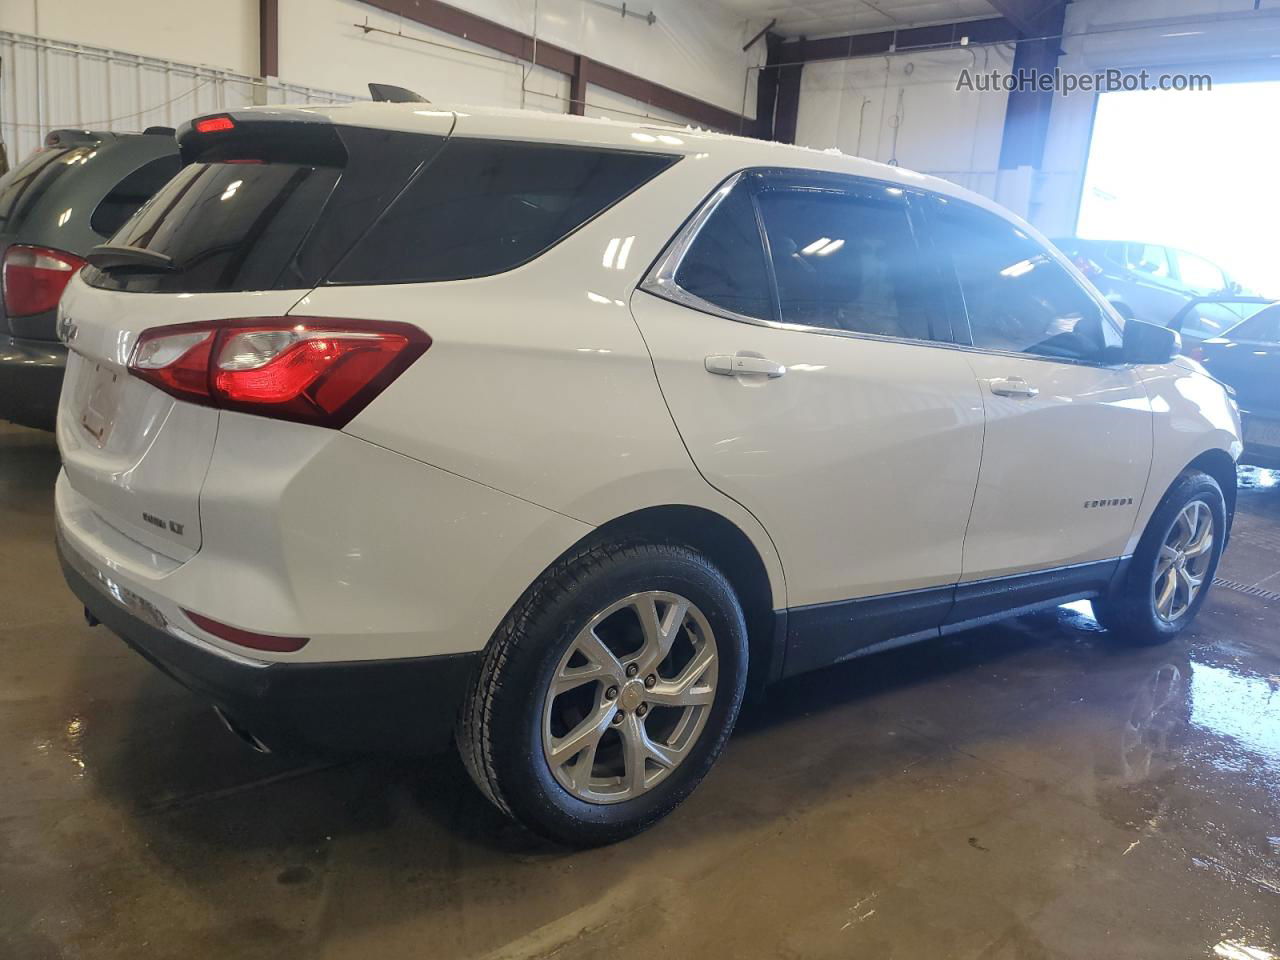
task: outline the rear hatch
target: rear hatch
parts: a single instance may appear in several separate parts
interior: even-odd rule
[[[210,320],[285,316],[322,279],[418,169],[439,151],[452,125],[451,113],[431,119],[437,129],[414,133],[337,125],[315,112],[263,110],[218,119],[219,123],[186,128],[179,137],[185,167],[96,254],[62,299],[59,326],[70,350],[56,430],[68,480],[103,521],[155,552],[181,563],[201,548],[199,495],[213,452],[220,417],[217,409],[183,402],[128,373],[128,364],[140,334],[149,329]]]

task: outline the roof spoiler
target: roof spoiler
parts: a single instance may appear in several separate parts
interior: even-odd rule
[[[116,134],[77,129],[57,129],[49,132],[45,138],[44,145],[50,147],[94,144],[108,138],[114,138]]]
[[[405,103],[431,103],[428,99],[415,92],[399,86],[370,82],[368,86],[372,100],[376,102]]]

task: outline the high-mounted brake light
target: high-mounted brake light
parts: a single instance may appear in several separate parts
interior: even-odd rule
[[[129,373],[178,398],[195,403],[269,417],[335,428],[343,427],[431,345],[430,336],[410,324],[309,317],[230,319],[147,329],[140,335],[129,363]]]
[[[309,642],[310,638],[257,633],[228,625],[183,608],[183,613],[199,628],[219,638],[243,647],[257,650],[273,652],[296,652]]]
[[[8,248],[4,257],[2,282],[5,310],[8,316],[26,316],[54,310],[66,286],[72,277],[86,262],[83,258],[67,252],[40,246],[16,244]]]
[[[226,115],[218,115],[197,120],[194,124],[195,133],[205,134],[230,130],[234,129],[235,124],[231,117]]]

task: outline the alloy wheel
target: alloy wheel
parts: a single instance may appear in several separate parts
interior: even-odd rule
[[[704,614],[687,598],[666,591],[647,591],[627,596],[594,615],[562,655],[545,694],[542,737],[544,756],[557,782],[577,798],[592,803],[617,803],[637,798],[667,778],[690,753],[703,731],[716,695],[718,659],[715,637]]]
[[[1158,554],[1152,589],[1152,597],[1156,615],[1165,623],[1173,623],[1187,614],[1203,587],[1212,559],[1215,533],[1213,514],[1209,506],[1201,500],[1194,500],[1184,507],[1172,525]]]

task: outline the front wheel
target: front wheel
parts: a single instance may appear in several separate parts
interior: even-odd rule
[[[529,589],[495,634],[462,712],[457,739],[466,766],[480,789],[502,810],[544,837],[576,847],[610,843],[638,832],[670,812],[697,786],[716,758],[731,731],[744,694],[747,666],[747,635],[739,603],[724,575],[701,555],[683,546],[638,543],[594,546],[561,561]]]
[[[1191,624],[1203,603],[1215,574],[1225,541],[1226,523],[1225,501],[1220,487],[1215,479],[1199,471],[1187,471],[1179,477],[1151,518],[1127,570],[1124,581],[1114,595],[1094,603],[1099,621],[1119,640],[1142,646],[1167,642]]]

